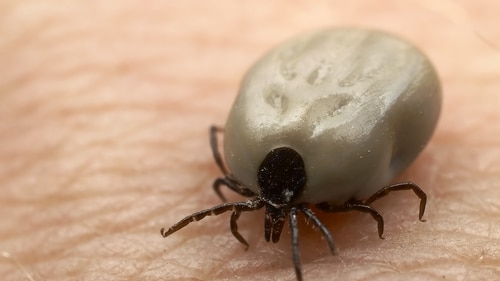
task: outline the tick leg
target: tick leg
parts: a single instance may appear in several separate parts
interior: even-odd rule
[[[165,232],[165,228],[160,229],[161,234],[164,238],[170,235],[183,228],[192,222],[201,220],[207,216],[216,216],[220,214],[224,213],[228,211],[239,212],[254,211],[260,209],[264,206],[264,202],[259,199],[255,199],[242,202],[226,203],[207,209],[191,214],[175,224],[167,230]]]
[[[299,236],[298,230],[297,215],[297,211],[296,207],[291,207],[290,210],[289,217],[289,221],[291,233],[292,243],[292,251],[296,277],[298,281],[302,281],[303,280],[301,266],[299,249],[298,240],[298,234]]]
[[[233,211],[232,215],[231,213],[230,226],[231,232],[236,239],[245,246],[245,250],[248,250],[249,246],[248,242],[246,241],[238,231],[237,221],[240,216],[241,212],[239,211]]]
[[[224,185],[230,189],[241,195],[246,197],[250,197],[255,196],[254,192],[248,189],[241,186],[238,181],[232,178],[230,173],[227,170],[223,162],[221,154],[219,150],[217,133],[223,133],[223,128],[211,126],[209,132],[210,144],[213,156],[216,163],[219,168],[224,175],[224,178],[217,178],[213,184],[213,188],[215,192],[223,202],[227,201],[225,197],[222,193],[220,187]]]
[[[358,200],[350,200],[343,204],[339,206],[331,205],[327,203],[320,203],[316,205],[319,209],[328,212],[347,212],[353,210],[368,213],[372,216],[373,219],[377,221],[378,227],[378,232],[379,238],[383,239],[384,225],[384,221],[382,215],[370,206],[363,202]]]
[[[224,177],[226,178],[218,178],[214,181],[213,186],[214,191],[223,202],[227,201],[225,197],[222,193],[220,187],[224,185],[225,186],[226,186],[230,189],[239,194],[246,197],[252,197],[256,195],[254,192],[249,189],[243,187],[234,180],[232,179],[228,176]]]
[[[326,227],[317,217],[312,211],[311,209],[305,206],[301,206],[303,207],[300,207],[300,211],[302,211],[306,217],[307,218],[311,220],[317,228],[319,228],[323,235],[326,239],[331,253],[335,255],[336,253],[334,245],[332,236],[330,232]]]
[[[213,125],[212,125],[209,130],[210,140],[210,144],[213,156],[217,165],[223,174],[226,175],[228,174],[227,170],[222,160],[218,145],[217,133],[219,132],[219,133],[223,132],[223,128],[217,127]]]
[[[407,190],[412,190],[420,198],[419,215],[419,221],[426,221],[422,219],[425,211],[427,199],[426,193],[416,184],[410,181],[407,182],[404,182],[391,185],[384,187],[378,191],[365,201],[363,202],[367,205],[387,195],[392,191]]]

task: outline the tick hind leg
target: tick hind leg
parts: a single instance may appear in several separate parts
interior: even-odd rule
[[[422,218],[425,211],[427,197],[424,191],[416,184],[409,181],[386,186],[381,189],[371,196],[366,200],[360,200],[352,199],[341,205],[333,205],[326,202],[315,205],[320,209],[326,212],[347,212],[353,210],[368,213],[377,221],[378,227],[378,234],[381,239],[383,239],[384,225],[383,217],[374,208],[370,206],[371,203],[387,195],[393,191],[406,190],[412,190],[420,199],[419,220],[424,221]]]
[[[213,188],[215,192],[223,202],[227,201],[225,197],[221,191],[221,186],[226,186],[230,189],[239,194],[246,197],[251,197],[257,195],[252,191],[244,187],[235,179],[231,175],[228,171],[223,162],[218,143],[217,133],[222,133],[223,129],[215,126],[211,126],[209,131],[210,139],[210,144],[213,156],[216,163],[222,173],[225,177],[216,179],[213,184]]]
[[[216,163],[219,168],[224,175],[225,175],[229,174],[223,162],[222,157],[219,150],[218,143],[217,133],[223,133],[224,129],[213,125],[210,128],[209,134],[210,140],[210,144],[213,156]]]
[[[416,184],[410,181],[406,182],[402,182],[384,187],[378,191],[366,200],[363,202],[367,205],[387,195],[393,191],[406,190],[411,190],[420,198],[419,215],[419,221],[426,221],[422,219],[424,214],[427,200],[427,196],[425,192]]]
[[[316,207],[323,211],[335,213],[340,212],[358,211],[360,212],[369,213],[373,219],[377,221],[378,231],[379,238],[383,239],[384,225],[384,220],[382,216],[372,207],[364,202],[360,200],[351,199],[342,205],[332,205],[326,202],[317,204]]]

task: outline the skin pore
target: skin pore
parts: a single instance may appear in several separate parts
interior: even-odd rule
[[[306,30],[337,25],[359,25],[391,31],[415,43],[430,57],[439,72],[443,87],[443,105],[441,119],[433,139],[417,160],[398,180],[416,182],[426,191],[429,198],[424,223],[418,221],[418,200],[412,192],[396,192],[372,204],[385,218],[385,240],[378,239],[375,221],[366,213],[327,214],[314,210],[332,233],[339,254],[332,256],[321,234],[299,217],[299,239],[304,280],[493,280],[500,275],[500,100],[499,96],[500,30],[493,20],[494,9],[479,1],[463,1],[455,6],[427,6],[418,1],[326,1],[315,4],[289,2],[185,1],[61,1],[4,1],[0,6],[0,186],[0,275],[7,280],[240,280],[294,280],[289,231],[286,224],[279,244],[265,243],[263,231],[264,211],[242,214],[237,226],[250,245],[248,251],[229,233],[229,214],[211,217],[190,225],[166,239],[160,237],[160,228],[170,226],[187,215],[220,203],[210,185],[220,174],[212,158],[208,142],[208,127],[213,124],[223,126],[241,79],[250,65],[271,47]],[[226,189],[222,190],[229,201],[245,200]]]

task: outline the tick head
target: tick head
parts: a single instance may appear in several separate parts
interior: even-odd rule
[[[260,194],[266,205],[265,226],[265,238],[268,243],[271,239],[274,243],[278,242],[282,231],[286,215],[297,197],[303,192],[306,182],[306,176],[304,163],[302,157],[293,149],[286,147],[280,147],[270,151],[262,162],[258,170],[258,179]]]

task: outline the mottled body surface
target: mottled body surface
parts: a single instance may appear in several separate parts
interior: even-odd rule
[[[412,45],[392,35],[382,32],[352,28],[337,28],[306,34],[291,40],[275,48],[255,64],[246,75],[225,127],[224,142],[225,159],[232,175],[246,187],[258,194],[257,169],[270,150],[279,147],[288,147],[298,152],[304,160],[307,180],[304,192],[297,198],[297,202],[316,203],[325,202],[342,203],[351,198],[365,198],[387,184],[408,167],[427,143],[433,132],[439,115],[441,103],[441,91],[437,74],[425,56]]]

